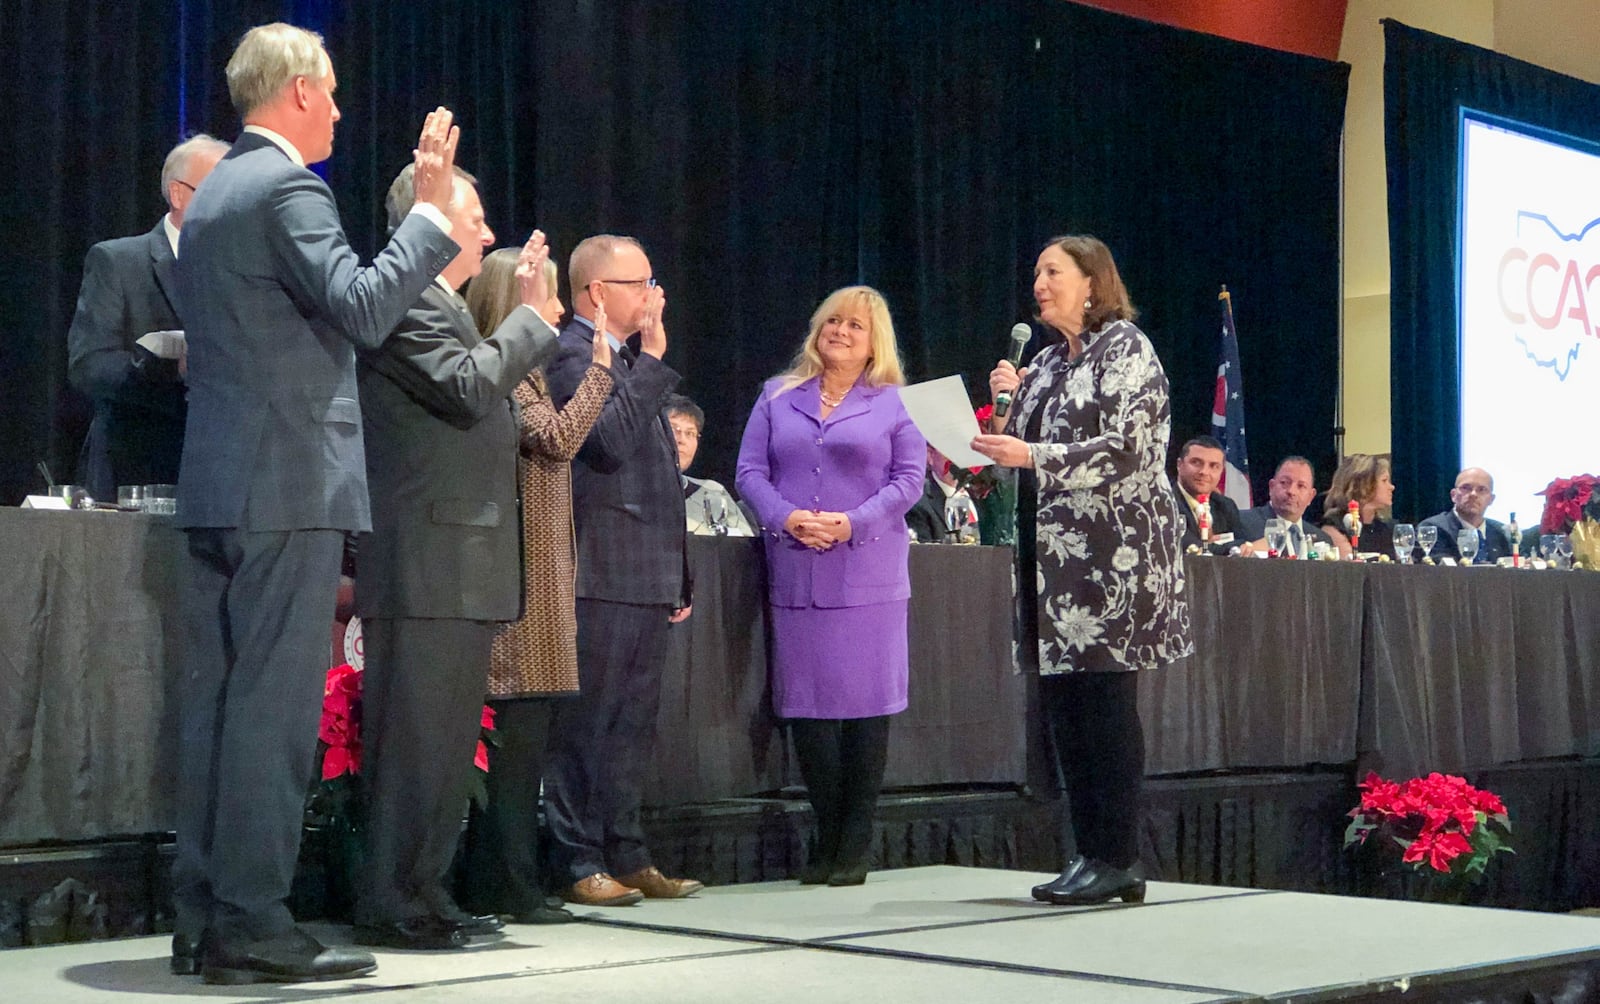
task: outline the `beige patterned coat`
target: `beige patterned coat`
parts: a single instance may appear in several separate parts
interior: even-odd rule
[[[488,688],[489,698],[506,699],[575,693],[579,688],[576,647],[575,594],[576,574],[570,463],[599,415],[614,383],[606,368],[592,364],[572,397],[559,412],[552,403],[541,372],[537,369],[516,387],[515,396],[520,407],[520,450],[522,457],[522,541],[525,571],[525,616],[506,626],[494,640]]]

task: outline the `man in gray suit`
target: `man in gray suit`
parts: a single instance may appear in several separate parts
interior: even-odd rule
[[[565,874],[564,897],[580,905],[628,906],[642,899],[689,896],[703,887],[698,881],[666,877],[653,865],[641,824],[644,773],[652,753],[669,622],[680,622],[690,614],[690,585],[686,562],[686,530],[677,452],[663,408],[680,377],[662,361],[668,343],[662,318],[665,300],[643,248],[632,238],[601,234],[582,241],[572,252],[569,268],[574,315],[562,329],[559,354],[546,369],[552,399],[559,408],[570,399],[591,363],[594,337],[608,338],[617,357],[611,369],[614,387],[571,467],[577,554],[577,641],[580,695],[559,705],[552,723],[545,786],[555,872]],[[596,307],[604,307],[607,331],[595,331]],[[636,331],[641,339],[638,353],[622,342]]]
[[[79,475],[95,498],[112,498],[117,485],[172,484],[177,481],[186,413],[185,392],[179,359],[160,356],[138,341],[152,332],[181,329],[173,296],[173,268],[185,212],[197,188],[230,146],[202,133],[180,143],[167,154],[161,174],[162,188],[169,210],[149,233],[94,244],[87,256],[76,310],[68,336],[70,382],[94,401],[95,419],[86,451],[92,476]]]
[[[200,972],[209,983],[283,982],[362,975],[376,968],[369,953],[326,948],[296,927],[285,903],[295,866],[329,656],[328,632],[345,533],[370,528],[353,346],[376,349],[458,250],[446,215],[457,135],[444,108],[429,116],[415,152],[419,204],[371,266],[363,269],[345,239],[330,190],[306,165],[330,156],[337,112],[333,68],[319,36],[285,24],[255,27],[243,37],[226,67],[230,95],[245,124],[243,135],[203,184],[188,209],[175,272],[178,306],[188,341],[189,412],[178,489],[178,525],[187,530],[189,562],[181,598],[185,636],[175,900],[174,970]]]
[[[520,253],[516,274],[522,302],[486,340],[456,290],[480,271],[484,249],[494,242],[472,177],[458,168],[448,213],[462,250],[425,291],[381,348],[360,353],[359,378],[374,532],[362,538],[357,551],[356,612],[363,618],[365,659],[362,732],[368,801],[366,860],[355,913],[357,941],[405,949],[447,949],[502,927],[495,915],[472,917],[458,907],[445,887],[465,809],[494,636],[499,623],[519,618],[523,601],[522,537],[519,515],[518,430],[512,388],[556,349],[557,333],[536,311],[548,299],[544,271],[547,249],[537,230]],[[389,190],[386,208],[391,229],[401,226],[415,201],[412,166],[405,167]]]

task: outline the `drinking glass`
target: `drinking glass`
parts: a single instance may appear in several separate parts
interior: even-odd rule
[[[1417,526],[1417,542],[1424,557],[1430,556],[1434,546],[1437,542],[1438,528],[1432,525]]]
[[[1557,542],[1558,534],[1541,534],[1539,540],[1539,553],[1547,562],[1554,564],[1556,560],[1558,547]]]
[[[1557,567],[1564,569],[1568,569],[1572,567],[1573,552],[1570,537],[1564,534],[1556,534],[1555,548]]]
[[[716,536],[727,536],[729,527],[727,523],[725,510],[723,501],[721,497],[714,498],[709,494],[703,498],[706,527]]]
[[[1270,551],[1277,556],[1284,556],[1287,545],[1288,525],[1285,520],[1276,517],[1266,521],[1265,530],[1265,537]]]
[[[1476,556],[1478,549],[1478,537],[1477,532],[1469,528],[1463,528],[1457,535],[1456,541],[1459,553],[1463,564],[1471,564]]]
[[[122,485],[117,487],[117,503],[120,508],[137,510],[143,508],[145,499],[143,485]]]
[[[1412,563],[1413,551],[1416,541],[1416,528],[1411,523],[1396,523],[1393,529],[1393,538],[1396,554],[1400,562],[1406,564]]]

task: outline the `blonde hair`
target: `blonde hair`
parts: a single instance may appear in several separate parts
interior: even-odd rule
[[[888,305],[881,293],[868,286],[852,286],[836,290],[823,300],[811,317],[809,333],[787,370],[779,376],[780,384],[776,393],[781,394],[820,374],[825,367],[816,345],[822,326],[830,318],[849,308],[864,309],[869,321],[869,356],[863,375],[868,386],[903,385],[905,380]]]
[[[1365,505],[1376,496],[1378,482],[1385,475],[1393,476],[1390,461],[1387,457],[1357,453],[1349,456],[1342,462],[1334,474],[1326,499],[1324,517],[1330,514],[1342,515],[1352,499],[1359,505]]]
[[[480,273],[467,284],[463,297],[482,337],[489,338],[510,313],[521,304],[521,297],[515,274],[521,248],[501,248],[485,256],[482,262]],[[544,269],[546,283],[545,300],[556,295],[559,276],[555,259],[547,259]]]
[[[324,47],[322,35],[281,22],[253,27],[243,36],[227,64],[225,72],[232,104],[241,118],[272,102],[292,80],[302,76],[314,81],[326,80],[332,73],[331,61]]]

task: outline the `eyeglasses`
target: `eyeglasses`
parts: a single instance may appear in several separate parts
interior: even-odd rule
[[[642,285],[648,288],[654,288],[658,285],[657,280],[653,277],[638,279],[601,279],[596,281],[610,284],[629,285]]]
[[[1487,495],[1492,493],[1491,488],[1484,486],[1467,484],[1454,487],[1455,491],[1464,495],[1469,495],[1478,494]]]
[[[196,186],[181,179],[174,179],[175,183],[182,185],[192,191],[197,191]]]
[[[675,438],[679,437],[691,439],[697,439],[700,435],[699,431],[692,427],[684,428],[673,425],[672,430]]]

